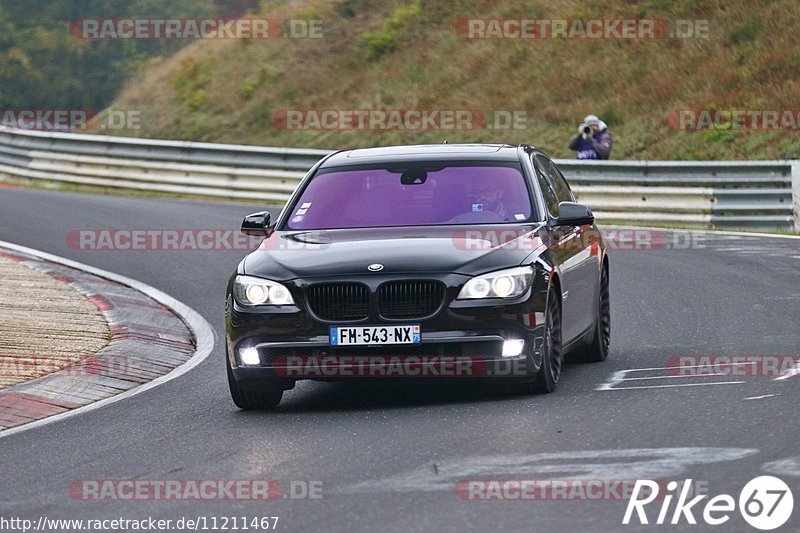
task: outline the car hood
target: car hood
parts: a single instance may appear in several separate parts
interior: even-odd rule
[[[433,272],[446,272],[470,275],[518,265],[534,251],[541,247],[540,224],[505,225],[496,226],[461,226],[407,227],[275,232],[247,257],[243,266],[244,274],[277,279],[305,278],[368,273],[368,265],[382,264],[381,274]]]

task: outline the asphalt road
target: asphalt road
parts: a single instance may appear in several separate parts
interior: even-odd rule
[[[771,376],[675,378],[660,370],[678,355],[797,355],[800,348],[800,240],[708,235],[687,249],[611,250],[612,355],[606,363],[567,366],[557,393],[523,398],[503,389],[451,384],[378,383],[368,384],[303,382],[287,395],[276,413],[247,413],[237,410],[229,398],[223,364],[224,283],[245,252],[203,251],[86,251],[73,249],[66,240],[70,229],[237,228],[243,216],[259,207],[0,188],[0,239],[53,253],[143,281],[192,306],[214,326],[218,337],[212,356],[188,374],[138,396],[77,417],[0,439],[0,516],[31,518],[175,518],[279,516],[280,531],[601,531],[674,530],[669,526],[620,525],[628,501],[470,501],[460,498],[454,489],[458,480],[562,478],[577,475],[596,480],[656,479],[666,481],[692,479],[712,494],[738,494],[746,482],[759,475],[776,474],[793,488],[796,508],[784,531],[800,531],[800,422],[800,375],[777,381]],[[256,479],[323,482],[323,499],[262,502],[84,501],[70,497],[70,482],[85,479]],[[686,530],[753,531],[736,511],[724,526],[679,526]],[[657,519],[659,502],[647,508],[650,521]]]

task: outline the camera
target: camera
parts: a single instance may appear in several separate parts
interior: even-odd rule
[[[584,125],[582,130],[584,134],[590,134],[592,131],[591,127],[587,125]]]

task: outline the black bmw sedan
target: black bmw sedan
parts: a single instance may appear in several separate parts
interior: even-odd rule
[[[316,164],[304,178],[274,222],[267,211],[245,217],[242,232],[265,237],[261,245],[241,262],[227,286],[226,319],[227,374],[234,403],[245,410],[274,408],[297,380],[470,378],[509,382],[526,393],[552,392],[557,386],[566,354],[591,362],[607,359],[610,333],[609,264],[605,244],[588,207],[578,203],[558,167],[544,154],[531,146],[442,144],[335,151]]]

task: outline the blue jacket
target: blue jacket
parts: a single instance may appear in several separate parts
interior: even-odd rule
[[[605,129],[600,131],[595,132],[593,136],[585,140],[581,134],[575,134],[570,141],[569,148],[577,151],[577,159],[609,159],[613,143],[612,135]]]

